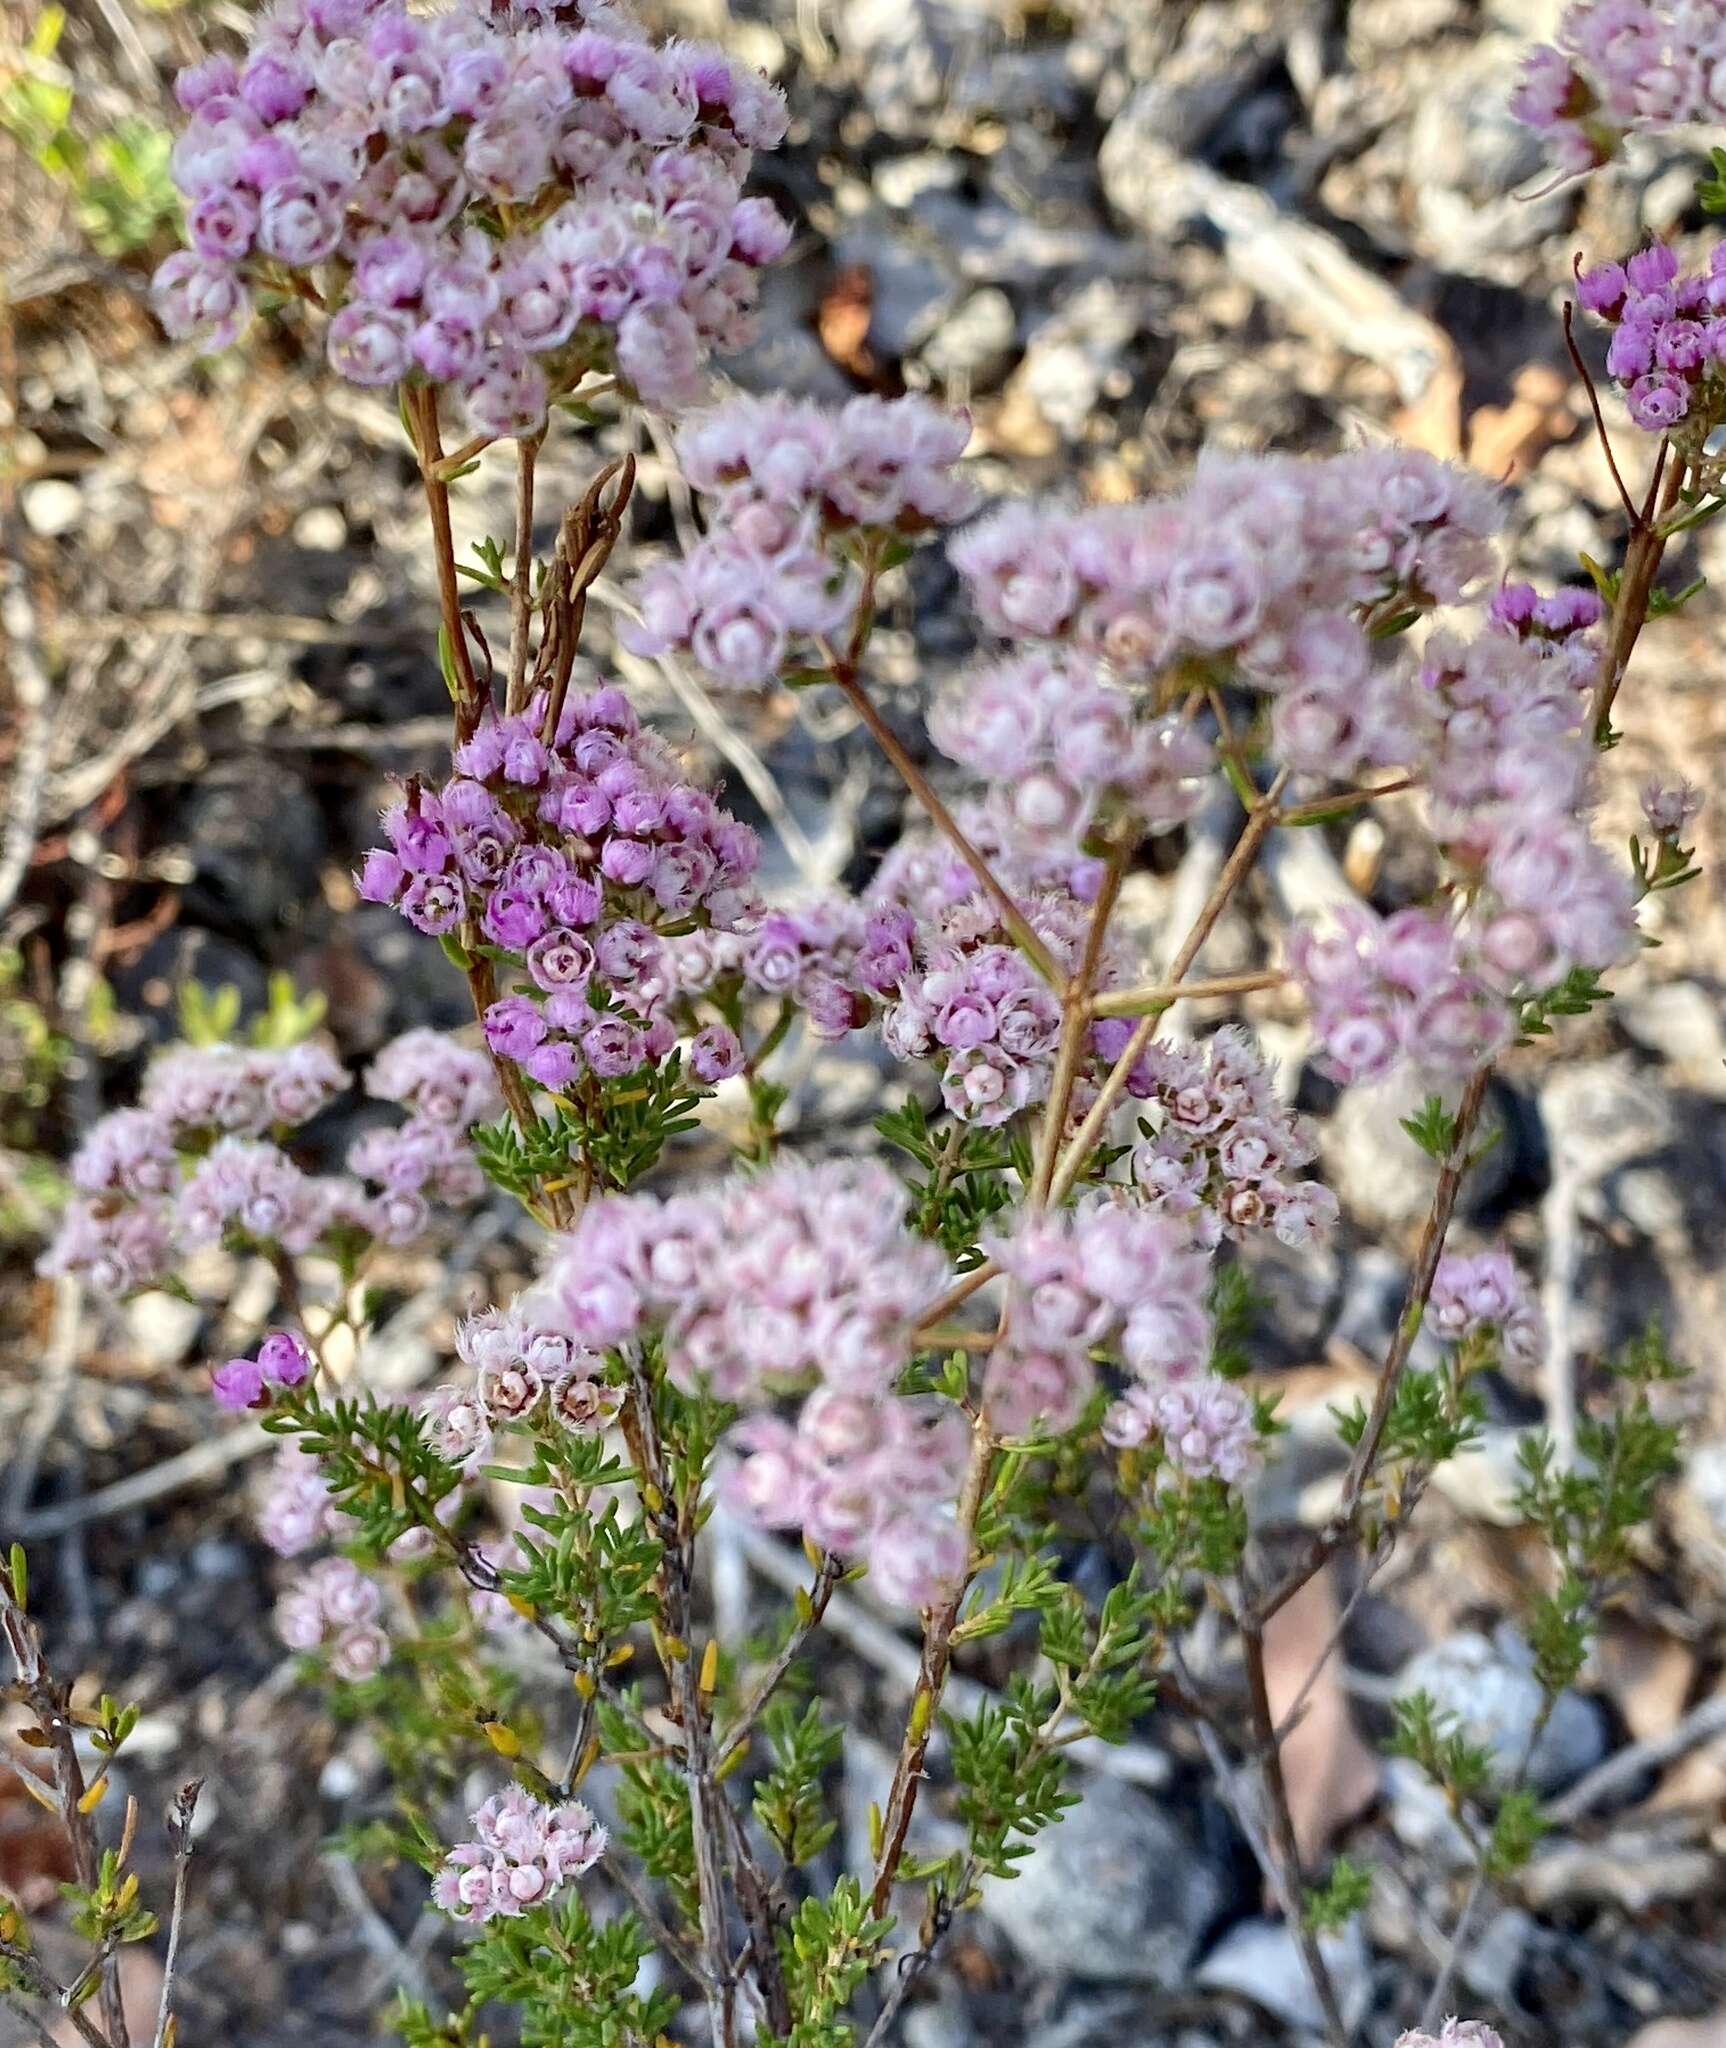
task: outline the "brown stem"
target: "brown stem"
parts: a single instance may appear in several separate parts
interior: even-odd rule
[[[1091,989],[1101,957],[1107,924],[1120,889],[1131,847],[1124,839],[1112,847],[1091,913],[1083,955],[1077,970],[1062,991],[1062,1028],[1034,1165],[1030,1200],[1032,1208],[1041,1209],[1047,1202],[1074,1086],[1089,1036]]]
[[[1574,304],[1567,300],[1562,310],[1562,328],[1567,351],[1588,398],[1599,442],[1632,531],[1637,527],[1639,515],[1620,474],[1606,427],[1594,381],[1581,355],[1574,338]]]
[[[203,1781],[191,1780],[178,1793],[168,1814],[167,1829],[174,1865],[173,1894],[166,1956],[152,2048],[166,2048],[172,2018],[177,1963],[185,1911],[192,1847],[191,1825]]]
[[[451,521],[448,484],[436,474],[442,457],[436,389],[429,385],[404,385],[404,406],[414,429],[417,453],[431,526],[442,623],[456,677],[455,719],[457,742],[470,738],[479,725],[487,701],[475,673],[463,623]]]
[[[505,703],[506,715],[515,716],[526,708],[532,594],[534,489],[537,456],[544,432],[518,440],[515,550],[511,586],[511,628],[508,678]]]
[[[1611,710],[1645,620],[1668,538],[1660,528],[1681,494],[1686,470],[1685,460],[1663,444],[1647,499],[1634,519],[1610,622],[1607,647],[1593,699],[1592,716],[1596,741],[1604,741],[1608,733]]]
[[[1117,1017],[1159,1013],[1181,1000],[1198,1000],[1240,994],[1281,986],[1289,978],[1283,970],[1265,969],[1207,978],[1145,985],[1130,989],[1106,991],[1092,998],[1089,1007],[1091,1017]]]
[[[1169,983],[1180,985],[1205,944],[1228,901],[1253,864],[1263,840],[1277,820],[1277,805],[1290,773],[1281,770],[1251,812],[1207,899],[1170,968]],[[1133,1070],[1159,1027],[1162,1010],[1141,1020],[1111,1070],[1056,1170],[1049,1197],[1056,1203],[1063,1199],[1081,1175]]]
[[[951,1667],[953,1634],[971,1575],[967,1555],[967,1568],[952,1596],[927,1615],[918,1678],[882,1821],[882,1840],[873,1887],[872,1912],[877,1919],[885,1914],[904,1849],[934,1728],[935,1714]],[[995,1440],[980,1414],[973,1427],[971,1453],[957,1510],[958,1525],[969,1548],[987,1482]]]
[[[1316,1935],[1303,1910],[1304,1888],[1299,1847],[1291,1811],[1265,1666],[1263,1623],[1250,1614],[1242,1619],[1243,1647],[1254,1736],[1259,1751],[1267,1817],[1284,1909],[1323,2013],[1333,2048],[1347,2048],[1349,2036],[1333,1983]]]
[[[1056,962],[982,854],[978,851],[872,702],[846,660],[834,663],[833,678],[879,747],[928,816],[966,862],[1000,914],[1008,930],[1044,979],[1059,991],[1065,980]]]
[[[78,1886],[92,1892],[99,1884],[101,1855],[93,1814],[83,1810],[87,1786],[70,1715],[70,1687],[55,1679],[44,1658],[40,1636],[16,1597],[9,1570],[0,1565],[0,1627],[17,1674],[16,1694],[32,1716],[47,1751]],[[94,2048],[124,2048],[128,2039],[116,1968],[111,1954],[105,1952],[98,1960],[97,2000],[103,2027],[99,2034],[79,2007],[72,2008],[71,2018]]]

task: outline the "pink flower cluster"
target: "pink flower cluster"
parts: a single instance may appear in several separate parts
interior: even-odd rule
[[[862,1160],[781,1163],[762,1176],[729,1180],[707,1191],[665,1198],[634,1195],[591,1202],[567,1237],[546,1282],[575,1338],[597,1350],[632,1349],[653,1331],[662,1334],[668,1377],[686,1390],[702,1385],[721,1399],[759,1405],[812,1379],[817,1382],[795,1427],[765,1415],[746,1419],[728,1445],[744,1459],[726,1485],[734,1506],[802,1526],[814,1539],[866,1558],[888,1596],[924,1605],[964,1567],[963,1545],[944,1509],[955,1489],[964,1447],[956,1416],[936,1402],[907,1405],[892,1385],[913,1354],[915,1325],[948,1276],[942,1253],[905,1228],[905,1191],[884,1165]]]
[[[347,1559],[336,1556],[310,1565],[299,1582],[277,1605],[277,1628],[288,1648],[306,1653],[325,1651],[333,1674],[349,1682],[360,1682],[375,1675],[387,1663],[390,1652],[389,1639],[379,1622],[382,1605],[380,1587]]]
[[[905,1192],[885,1166],[870,1161],[838,1159],[819,1163],[788,1161],[757,1177],[734,1177],[705,1191],[661,1199],[641,1193],[591,1202],[563,1241],[546,1283],[572,1336],[598,1352],[632,1345],[654,1327],[665,1334],[668,1373],[688,1390],[703,1383],[722,1400],[759,1400],[772,1384],[812,1373],[839,1389],[879,1399],[910,1357],[912,1327],[947,1278],[941,1253],[905,1229]]]
[[[1215,757],[1205,735],[1175,715],[1141,716],[1142,699],[1115,684],[1100,661],[1075,649],[1036,648],[959,679],[943,691],[930,714],[929,731],[939,749],[984,780],[1003,832],[1033,847],[1076,849],[1106,813],[1126,812],[1151,831],[1168,829],[1190,818],[1199,805]]]
[[[1022,1108],[1047,1098],[1062,1022],[1059,1001],[1008,933],[993,902],[978,891],[932,917],[920,918],[911,908],[877,899],[855,967],[860,983],[882,1000],[882,1040],[897,1059],[938,1061],[944,1105],[953,1116],[984,1128],[1003,1124]],[[1078,963],[1088,919],[1084,906],[1061,891],[1024,898],[1019,906],[1060,967],[1070,969]],[[1117,975],[1112,955],[1097,980],[1105,986]],[[1078,1104],[1081,1109],[1091,1075],[1082,1073]]]
[[[1421,2030],[1408,2030],[1398,2037],[1394,2048],[1505,2048],[1500,2035],[1486,2023],[1478,2020],[1461,2020],[1452,2016],[1445,2019],[1437,2034]]]
[[[433,1880],[432,1899],[439,1908],[464,1925],[476,1928],[497,1917],[514,1918],[545,1902],[597,1864],[607,1845],[607,1832],[585,1805],[575,1802],[554,1806],[537,1801],[513,1784],[484,1803],[470,1818],[475,1839],[453,1846]]]
[[[1437,1264],[1425,1319],[1437,1337],[1457,1344],[1484,1332],[1494,1336],[1504,1359],[1513,1364],[1528,1365],[1539,1361],[1545,1348],[1545,1325],[1528,1287],[1505,1250],[1494,1249],[1475,1254],[1447,1252]]]
[[[639,723],[620,690],[606,688],[567,699],[551,744],[542,737],[549,707],[539,698],[520,717],[491,717],[454,753],[455,777],[438,792],[415,787],[384,819],[389,845],[369,853],[358,883],[364,898],[396,905],[412,925],[434,935],[464,930],[508,955],[520,980],[488,1009],[483,1023],[490,1048],[547,1088],[565,1088],[585,1073],[614,1078],[665,1056],[680,1035],[671,1004],[678,992],[660,924],[734,925],[751,905],[747,887],[759,854],[754,834],[683,778],[668,747]],[[697,1057],[715,1080],[739,1062],[730,1034],[709,1033]]]
[[[1503,999],[1464,966],[1457,928],[1446,912],[1410,907],[1384,918],[1364,904],[1340,907],[1327,928],[1299,925],[1288,935],[1287,956],[1290,969],[1303,988],[1326,1070],[1345,1085],[1385,1079],[1403,1058],[1440,1073],[1467,1074],[1505,1050],[1513,1035],[1513,1015]]]
[[[436,1031],[414,1030],[385,1046],[366,1079],[369,1094],[402,1102],[412,1112],[404,1126],[367,1133],[349,1150],[349,1175],[308,1175],[280,1142],[346,1090],[349,1077],[330,1051],[311,1041],[284,1050],[218,1045],[176,1047],[159,1056],[145,1077],[138,1108],[113,1112],[95,1124],[72,1160],[73,1198],[40,1270],[81,1274],[97,1292],[114,1296],[162,1282],[179,1253],[207,1245],[274,1248],[298,1256],[337,1236],[407,1243],[427,1225],[427,1194],[454,1204],[476,1200],[485,1186],[460,1131],[464,1123],[502,1107],[487,1060]],[[381,1182],[383,1192],[372,1196],[355,1175]]]
[[[1577,275],[1578,300],[1613,329],[1606,366],[1621,388],[1633,421],[1644,430],[1661,433],[1688,422],[1698,439],[1719,422],[1726,404],[1726,244],[1715,244],[1706,271],[1679,277],[1676,251],[1656,243],[1630,256],[1624,264],[1609,262]],[[1722,21],[1721,54],[1726,58],[1726,21]]]
[[[282,1443],[274,1457],[257,1516],[258,1531],[269,1548],[282,1557],[295,1558],[317,1548],[335,1534],[339,1514],[316,1460],[292,1441]]]
[[[1136,1448],[1157,1437],[1170,1466],[1186,1477],[1239,1485],[1257,1465],[1259,1447],[1252,1401],[1240,1386],[1209,1373],[1201,1379],[1162,1387],[1133,1386],[1111,1407],[1103,1421],[1103,1437],[1118,1448]]]
[[[1589,692],[1601,656],[1593,634],[1601,609],[1591,592],[1566,592],[1541,601],[1527,585],[1511,585],[1492,602],[1486,631],[1468,641],[1445,631],[1428,639],[1416,680],[1433,827],[1454,871],[1450,908],[1409,908],[1384,919],[1365,906],[1348,906],[1325,931],[1301,925],[1290,936],[1287,961],[1307,996],[1327,1067],[1342,1082],[1382,1079],[1404,1057],[1440,1073],[1465,1074],[1503,1050],[1516,1032],[1516,1003],[1560,984],[1574,969],[1602,970],[1621,957],[1634,939],[1634,901],[1628,877],[1590,836],[1585,814],[1594,794]]]
[[[1535,46],[1524,60],[1523,76],[1510,104],[1517,117],[1544,135],[1557,167],[1569,173],[1584,171],[1613,158],[1627,132],[1657,132],[1694,121],[1717,125],[1726,115],[1726,86],[1719,69],[1726,52],[1726,9],[1721,0],[1577,0],[1564,11],[1555,43]]]
[[[722,1477],[722,1497],[733,1510],[761,1527],[799,1529],[807,1540],[841,1555],[867,1557],[871,1584],[881,1599],[895,1606],[927,1608],[962,1579],[968,1561],[964,1536],[945,1510],[961,1486],[970,1437],[961,1412],[944,1401],[875,1398],[826,1386],[808,1396],[794,1424],[772,1413],[749,1417],[730,1432],[726,1443],[737,1458]]]
[[[779,142],[786,122],[781,94],[711,45],[671,43],[657,50],[619,7],[590,0],[557,11],[465,0],[450,13],[425,18],[396,0],[281,0],[261,16],[243,64],[215,56],[181,73],[175,91],[190,120],[172,152],[173,176],[186,202],[189,249],[168,258],[155,275],[156,304],[170,332],[226,344],[247,321],[255,288],[296,290],[328,311],[327,355],[339,374],[361,385],[388,386],[414,374],[460,390],[472,428],[492,436],[538,432],[551,402],[590,370],[613,370],[652,405],[684,405],[697,396],[704,355],[749,339],[758,268],[784,252],[790,230],[767,201],[741,197],[753,150]]]
[[[456,1332],[457,1355],[474,1373],[472,1389],[451,1385],[436,1389],[426,1403],[432,1441],[439,1454],[471,1477],[491,1458],[497,1431],[543,1423],[586,1436],[603,1431],[615,1416],[622,1400],[621,1390],[607,1384],[605,1360],[567,1334],[557,1305],[550,1297],[529,1292],[501,1308],[493,1306],[463,1320]]]
[[[1270,1072],[1249,1035],[1240,1027],[1225,1027],[1199,1046],[1152,1043],[1132,1078],[1133,1089],[1156,1110],[1156,1129],[1131,1153],[1131,1176],[1149,1208],[1185,1218],[1201,1243],[1211,1245],[1268,1227],[1281,1243],[1298,1248],[1327,1235],[1337,1219],[1335,1194],[1315,1180],[1296,1177],[1316,1156],[1316,1147],[1299,1119],[1275,1097]]]
[[[276,1392],[301,1386],[311,1377],[312,1361],[302,1341],[290,1333],[279,1331],[268,1334],[260,1344],[256,1358],[234,1357],[212,1371],[212,1391],[219,1405],[233,1410],[268,1409]]]
[[[1009,640],[1065,641],[1134,685],[1186,671],[1194,682],[1236,677],[1272,695],[1272,752],[1298,773],[1339,777],[1407,757],[1409,705],[1394,673],[1376,670],[1367,618],[1454,602],[1490,565],[1489,537],[1500,523],[1493,492],[1482,480],[1416,451],[1386,447],[1326,458],[1202,456],[1191,486],[1176,496],[1132,505],[1072,510],[1033,503],[1011,504],[957,537],[949,551],[988,629]],[[945,715],[950,731],[965,723],[960,706]]]
[[[975,500],[969,486],[953,472],[971,432],[968,420],[914,396],[891,400],[859,396],[834,412],[803,400],[737,397],[684,425],[676,440],[682,474],[707,500],[708,533],[683,557],[650,570],[635,592],[641,622],[624,630],[625,643],[643,655],[686,650],[714,682],[735,689],[758,688],[776,679],[799,644],[840,627],[855,602],[856,578],[849,566],[860,535],[916,535],[964,516]]]
[[[1021,1435],[1039,1426],[1058,1431],[1074,1426],[1095,1388],[1093,1352],[1112,1352],[1144,1384],[1156,1390],[1206,1376],[1212,1324],[1206,1305],[1210,1258],[1181,1219],[1106,1199],[1095,1199],[1075,1209],[1025,1216],[1010,1234],[986,1240],[984,1246],[1009,1280],[1006,1336],[990,1355],[983,1391],[988,1412],[998,1430]]]

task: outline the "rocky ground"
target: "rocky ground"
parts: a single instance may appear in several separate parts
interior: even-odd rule
[[[250,1527],[251,1465],[214,1466],[198,1367],[222,1333],[170,1302],[98,1317],[29,1277],[51,1160],[130,1089],[188,977],[262,1003],[273,971],[327,994],[340,1049],[356,1059],[411,1022],[460,1023],[466,994],[438,952],[353,896],[348,872],[394,776],[435,764],[446,723],[413,480],[392,411],[328,380],[292,326],[259,353],[197,365],[154,332],[140,294],[151,251],[94,247],[76,201],[16,145],[0,131],[5,324],[0,327],[9,710],[0,727],[0,933],[11,961],[0,997],[0,1535],[28,1538],[60,1651],[146,1705],[130,1779],[148,1810],[191,1770],[207,1776],[181,2038],[268,2048],[363,2041],[394,1986],[447,1982],[445,1941],[411,1878],[364,1877],[322,1845],[378,1794],[377,1756],[298,1693],[269,1624],[273,1564]],[[1503,112],[1517,51],[1556,11],[1542,0],[1073,0],[1065,8],[987,0],[685,0],[665,20],[728,38],[788,86],[795,124],[763,179],[801,227],[737,383],[818,396],[924,389],[971,405],[985,483],[1122,499],[1176,480],[1201,444],[1322,450],[1392,434],[1515,481],[1519,566],[1554,579],[1619,546],[1617,502],[1563,347],[1558,311],[1573,255],[1618,253],[1643,230],[1702,236],[1691,159],[1675,152],[1540,198],[1538,154]],[[1447,1689],[1508,1756],[1519,1753],[1530,1688],[1506,1633],[1535,1562],[1506,1507],[1518,1434],[1543,1414],[1562,1431],[1611,1347],[1656,1315],[1692,1365],[1689,1462],[1585,1681],[1538,1753],[1553,1833],[1523,1883],[1484,1914],[1456,1995],[1526,2043],[1602,2048],[1725,1999],[1726,1605],[1726,904],[1715,884],[1726,828],[1711,809],[1699,826],[1705,881],[1678,896],[1611,1013],[1507,1061],[1495,1100],[1504,1136],[1470,1192],[1465,1228],[1501,1230],[1546,1283],[1553,1356],[1525,1381],[1500,1380],[1487,1445],[1434,1489],[1423,1530],[1352,1613],[1338,1683],[1314,1699],[1299,1776],[1308,1847],[1342,1846],[1381,1869],[1372,1906],[1334,1966],[1374,2039],[1412,2020],[1454,1906],[1455,1831],[1408,1774],[1372,1752],[1400,1688]],[[1186,1725],[1159,1712],[1122,1767],[988,1903],[902,2022],[909,2048],[1235,2043],[1312,2023],[1296,1962]],[[1290,1524],[1324,1512],[1330,1403],[1350,1393],[1386,1335],[1426,1192],[1396,1125],[1411,1104],[1362,1092],[1341,1105],[1303,1073],[1347,1224],[1331,1252],[1260,1258],[1259,1363],[1279,1376],[1294,1433],[1262,1507]],[[651,670],[630,680],[765,833],[775,882],[856,880],[902,826],[901,799],[860,732],[807,696],[719,715]],[[1726,749],[1720,604],[1707,590],[1639,652],[1607,821],[1628,834],[1643,777],[1684,773],[1714,792]],[[240,10],[76,0],[61,45],[86,130],[163,120],[171,67]],[[1289,835],[1207,956],[1217,972],[1251,959],[1280,915],[1354,887],[1394,901],[1415,855],[1393,808],[1378,822]],[[379,1373],[407,1385],[435,1373],[454,1304],[527,1270],[533,1249],[502,1206],[447,1254],[394,1271]],[[841,1841],[866,1829],[909,1646],[860,1605],[822,1658],[821,1682],[853,1710]],[[971,644],[938,559],[928,557],[882,635],[882,682],[903,722]],[[804,1132],[865,1127],[888,1079],[863,1053],[799,1050],[792,1120]],[[1132,879],[1128,907],[1149,937],[1174,918],[1231,820],[1211,815]],[[34,1809],[0,1783],[0,1888],[47,1897],[58,1873]],[[778,1597],[773,1545],[726,1542],[712,1598],[735,1626]],[[1290,1610],[1283,1652],[1301,1670],[1351,1590],[1347,1577]],[[541,463],[548,522],[606,452],[569,435]],[[489,464],[459,494],[464,539],[507,528],[508,478]],[[636,537],[651,547],[673,530],[663,467],[645,447]],[[1306,1052],[1297,1014],[1266,997],[1254,1020],[1293,1072]],[[1199,1630],[1189,1657],[1205,1683],[1234,1685],[1227,1644]],[[1671,564],[1677,581],[1726,570],[1715,526]],[[237,1274],[236,1326],[269,1312],[258,1275]],[[1079,1573],[1110,1569],[1102,1544],[1074,1553]]]

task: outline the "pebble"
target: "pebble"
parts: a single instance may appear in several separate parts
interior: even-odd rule
[[[1039,1835],[1015,1877],[985,1883],[983,1908],[1032,1968],[1080,1980],[1147,1982],[1170,1988],[1183,1978],[1200,1935],[1222,1905],[1220,1879],[1162,1807],[1126,1785],[1074,1781],[1082,1801]]]
[[[347,524],[340,509],[332,505],[311,506],[296,518],[292,531],[295,544],[304,549],[321,552],[335,552],[346,546],[348,535]]]
[[[19,503],[24,521],[31,531],[44,538],[58,538],[72,531],[81,521],[84,511],[84,497],[76,484],[61,478],[43,478],[25,486],[20,493]]]
[[[1285,1921],[1254,1917],[1235,1924],[1197,1968],[1194,1981],[1205,1987],[1238,1992],[1284,2023],[1308,2033],[1323,2034],[1326,2020],[1301,1956],[1297,1939]],[[1357,1918],[1336,1933],[1321,1936],[1319,1945],[1345,2020],[1351,2031],[1364,2019],[1371,1991],[1366,1942]]]

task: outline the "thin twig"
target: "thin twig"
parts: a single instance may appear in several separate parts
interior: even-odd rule
[[[1281,1744],[1270,1699],[1264,1652],[1264,1623],[1249,1613],[1240,1619],[1252,1725],[1259,1755],[1268,1826],[1276,1863],[1281,1871],[1280,1889],[1286,1918],[1325,2018],[1327,2030],[1336,2048],[1347,2048],[1349,2033],[1315,1930],[1306,1918],[1300,1850],[1282,1764]]]
[[[1336,1509],[1283,1578],[1253,1601],[1249,1617],[1261,1627],[1311,1578],[1350,1536],[1387,1426],[1398,1385],[1417,1335],[1461,1188],[1472,1161],[1471,1141],[1489,1085],[1490,1067],[1482,1067],[1467,1082],[1452,1121],[1452,1146],[1441,1170],[1423,1230],[1397,1326],[1382,1361],[1366,1423],[1347,1468]]]
[[[172,2002],[193,1847],[191,1827],[203,1781],[194,1779],[180,1789],[168,1814],[167,1830],[174,1861],[173,1893],[164,1971],[152,2048],[166,2048],[172,2015]]]
[[[1666,1766],[1719,1734],[1726,1733],[1726,1693],[1718,1693],[1695,1706],[1669,1730],[1630,1744],[1596,1767],[1543,1809],[1543,1819],[1552,1827],[1572,1825],[1633,1785],[1644,1773]]]
[[[1128,989],[1103,991],[1091,999],[1088,1010],[1093,1017],[1120,1017],[1158,1014],[1178,1001],[1225,997],[1281,986],[1290,978],[1282,969],[1266,969],[1185,981],[1147,984]]]
[[[458,741],[470,738],[479,725],[487,700],[474,670],[463,617],[455,558],[448,484],[436,474],[442,457],[435,386],[404,386],[404,407],[414,428],[416,448],[432,531],[443,628],[456,678],[455,722]]]
[[[1593,379],[1580,353],[1574,337],[1574,304],[1567,299],[1562,310],[1562,327],[1566,348],[1590,404],[1599,442],[1633,534],[1639,528],[1639,515],[1618,468]]]
[[[532,596],[534,497],[535,466],[543,432],[521,438],[517,445],[517,472],[515,558],[512,566],[509,668],[505,705],[506,715],[517,716],[526,706]]]
[[[729,1727],[715,1739],[716,1771],[723,1776],[735,1752],[748,1738],[752,1729],[792,1665],[824,1617],[834,1590],[846,1567],[831,1553],[823,1555],[812,1584],[806,1589],[795,1626]]]
[[[970,1545],[987,1482],[995,1440],[981,1412],[973,1425],[971,1452],[955,1518],[966,1545],[966,1565],[955,1591],[926,1617],[918,1679],[883,1816],[880,1851],[873,1885],[872,1912],[878,1918],[885,1913],[903,1854],[935,1722],[935,1712],[950,1672],[953,1634],[971,1575]]]
[[[982,854],[977,849],[879,712],[859,680],[841,662],[835,666],[834,679],[866,728],[934,824],[965,861],[996,908],[1010,933],[1042,977],[1058,991],[1065,979],[1041,937],[1035,931]]]

